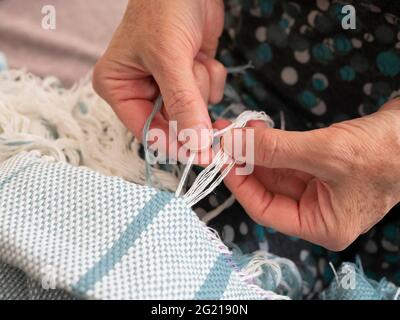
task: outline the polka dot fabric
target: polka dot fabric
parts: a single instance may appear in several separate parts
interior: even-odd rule
[[[400,6],[398,1],[376,1],[370,0],[350,1],[315,0],[311,1],[239,0],[226,0],[225,31],[220,44],[219,58],[227,67],[244,64],[251,60],[255,68],[230,80],[248,106],[266,106],[268,114],[276,113],[279,121],[279,111],[283,110],[287,116],[294,110],[299,121],[297,125],[290,118],[288,124],[295,130],[324,126],[340,120],[362,116],[376,111],[387,101],[400,93]],[[343,14],[341,9],[347,4],[353,5],[356,11],[356,28],[347,30],[342,27]],[[369,93],[362,90],[365,85],[369,85],[372,89]],[[255,80],[250,82],[245,79],[250,77]]]
[[[377,111],[382,105],[400,95],[400,1],[356,0],[315,0],[303,1],[281,0],[225,0],[225,29],[220,42],[218,57],[228,68],[247,64],[250,59],[254,67],[228,77],[228,85],[235,90],[236,96],[232,94],[216,106],[211,107],[211,113],[215,119],[220,117],[235,118],[243,109],[230,106],[234,102],[240,102],[248,109],[264,111],[271,116],[278,128],[283,124],[287,130],[301,131],[329,126],[334,123],[360,117]],[[377,280],[384,277],[400,286],[400,225],[399,204],[377,225],[342,253],[331,252],[302,240],[284,235],[270,228],[257,225],[251,220],[240,206],[236,203],[209,224],[220,233],[225,241],[235,243],[244,252],[250,253],[261,248],[266,249],[275,254],[293,260],[300,269],[307,286],[303,293],[305,298],[316,297],[320,291],[331,283],[333,276],[329,261],[337,268],[345,261],[354,261],[357,255],[361,257],[362,264],[368,277]],[[342,7],[347,4],[353,5],[356,11],[356,29],[342,29]],[[218,201],[205,201],[200,204],[203,210],[209,211],[221,204],[231,194],[221,187],[216,194]],[[242,234],[240,229],[244,222],[249,232]]]

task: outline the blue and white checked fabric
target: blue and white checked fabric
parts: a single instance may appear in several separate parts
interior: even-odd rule
[[[247,282],[234,263],[227,249],[199,219],[183,200],[168,193],[130,183],[116,177],[108,177],[83,167],[74,167],[65,163],[52,161],[35,153],[22,153],[0,164],[0,262],[0,291],[9,290],[11,285],[17,284],[13,298],[24,295],[23,285],[28,278],[35,282],[37,296],[45,298],[41,284],[49,284],[59,298],[73,297],[89,299],[275,299],[281,297]]]

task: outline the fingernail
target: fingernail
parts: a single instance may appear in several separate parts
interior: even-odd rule
[[[232,130],[230,130],[222,136],[221,143],[222,148],[225,153],[231,157],[233,157],[234,152],[233,147],[233,137]]]
[[[238,164],[242,164],[246,162],[245,156],[241,153],[243,147],[242,143],[242,139],[237,139],[241,137],[241,130],[236,131],[235,129],[228,131],[227,133],[223,135],[221,143],[224,152],[232,158],[236,160]],[[234,145],[234,143],[239,143],[239,145]]]
[[[213,133],[211,129],[210,130],[207,123],[203,123],[194,126],[188,129],[182,130],[182,134],[187,141],[184,144],[185,147],[193,151],[201,151],[209,148],[213,140]]]
[[[197,60],[202,61],[208,60],[209,59],[207,55],[202,52],[199,52],[196,56]]]

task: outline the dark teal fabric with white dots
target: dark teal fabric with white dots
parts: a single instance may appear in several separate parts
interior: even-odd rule
[[[362,116],[375,112],[386,102],[400,95],[400,1],[338,1],[324,0],[296,1],[254,0],[226,0],[225,28],[217,57],[228,67],[247,64],[250,59],[255,68],[229,77],[228,82],[238,94],[241,101],[247,108],[265,110],[280,127],[280,112],[284,113],[287,130],[305,130],[327,126],[333,123]],[[329,262],[338,267],[342,261],[354,261],[357,255],[361,257],[366,274],[370,277],[377,280],[385,276],[396,284],[400,285],[400,214],[398,208],[393,209],[378,225],[365,235],[361,236],[352,246],[340,254],[328,251],[298,239],[282,235],[274,230],[257,225],[249,219],[239,204],[229,209],[212,222],[212,226],[224,234],[225,238],[239,245],[244,252],[251,252],[258,248],[267,248],[275,254],[293,259],[301,269],[303,277],[309,284],[310,289],[305,292],[305,296],[312,296],[330,283],[333,277]],[[341,25],[342,7],[346,4],[353,4],[356,10],[356,30],[344,30]],[[213,208],[225,199],[224,191],[220,191],[202,206]],[[232,101],[226,97],[223,102],[213,107],[211,114],[218,117]],[[232,109],[226,116],[234,117],[243,110]]]

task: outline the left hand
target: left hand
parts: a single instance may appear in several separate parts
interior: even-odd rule
[[[250,176],[237,176],[233,169],[224,182],[251,217],[260,224],[271,227],[289,235],[296,236],[336,251],[343,250],[361,234],[366,232],[386,215],[388,211],[400,201],[400,98],[388,103],[377,112],[368,116],[335,124],[330,127],[306,132],[291,132],[257,126],[256,128],[234,130],[254,130],[254,158],[255,170]],[[227,124],[219,121],[216,127],[223,127]],[[233,155],[229,147],[225,147],[226,152]]]

